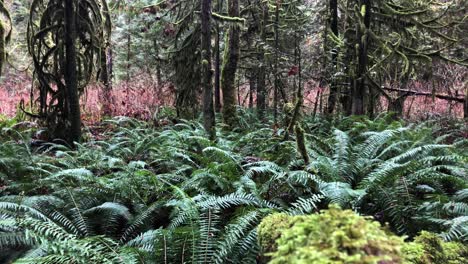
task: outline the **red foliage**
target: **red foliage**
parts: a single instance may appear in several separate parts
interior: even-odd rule
[[[174,105],[175,86],[170,83],[160,86],[156,85],[152,78],[143,75],[136,76],[133,81],[127,85],[125,82],[115,85],[110,94],[103,93],[101,84],[90,84],[81,99],[83,120],[87,123],[94,123],[100,120],[104,115],[121,116],[128,116],[146,120],[151,120],[153,114],[159,106]],[[403,116],[410,119],[425,119],[437,116],[448,116],[463,117],[463,107],[462,103],[450,102],[432,97],[414,96],[409,96],[405,102]],[[30,95],[31,79],[26,76],[5,74],[3,83],[0,83],[0,115],[5,115],[11,117],[15,116],[20,101],[30,102]],[[313,111],[316,103],[318,114],[326,109],[328,93],[328,88],[320,86],[318,82],[305,80],[304,85],[304,110],[309,113]],[[463,77],[450,76],[452,83],[441,83],[439,87],[451,87],[451,90],[438,88],[438,93],[452,94],[460,96],[464,93],[463,86]],[[431,92],[433,83],[429,81],[414,81],[408,84],[407,89],[418,91]],[[241,105],[247,107],[249,103],[249,84],[241,84],[239,96]],[[377,107],[379,112],[386,111],[388,102],[382,97]],[[288,71],[290,76],[298,73],[298,67],[294,66]],[[255,92],[252,97],[255,105],[256,96]],[[106,102],[103,98],[109,98],[106,108]],[[269,99],[271,103],[272,99],[271,93]],[[397,87],[398,83],[392,86]]]
[[[129,116],[145,120],[150,120],[157,107],[172,105],[174,96],[174,88],[170,83],[163,86],[156,85],[151,79],[144,76],[139,76],[131,84],[121,83],[115,86],[109,95],[104,95],[101,84],[90,84],[81,98],[82,119],[87,123],[94,123],[102,118],[105,102],[103,98],[109,98],[108,113],[114,116]],[[13,76],[0,84],[0,115],[4,115],[10,117],[14,117],[18,109],[19,101],[24,100],[27,104],[30,100],[30,93],[31,79],[23,76]]]
[[[173,24],[172,24],[169,23],[165,25],[164,31],[164,35],[167,37],[173,37],[175,35],[175,31],[176,32]]]
[[[294,65],[290,68],[290,69],[288,73],[288,76],[294,76],[298,74],[299,70],[298,66]]]

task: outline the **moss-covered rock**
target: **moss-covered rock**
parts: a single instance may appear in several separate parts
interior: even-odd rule
[[[445,242],[435,234],[423,232],[412,242],[405,243],[403,238],[390,233],[381,227],[379,223],[365,217],[356,214],[350,210],[342,210],[335,206],[331,206],[329,210],[325,210],[318,214],[303,216],[289,216],[285,214],[274,214],[264,219],[258,228],[259,244],[263,250],[262,263],[281,264],[291,263],[298,264],[307,264],[311,263],[322,264],[354,263],[365,264],[369,263],[384,264],[396,263],[433,264],[464,264],[468,258],[468,248],[464,244],[453,242]]]
[[[305,263],[388,263],[401,263],[400,250],[404,242],[402,238],[389,234],[380,227],[379,223],[370,221],[364,217],[359,216],[350,210],[342,210],[337,207],[333,207],[316,215],[290,217],[283,215],[273,215],[269,217],[259,227],[259,240],[263,248],[271,258],[270,263],[294,263],[298,264]]]
[[[463,264],[468,262],[468,246],[455,242],[444,242],[440,237],[435,234],[423,231],[414,241],[405,244],[402,249],[402,255],[404,256],[406,263],[425,264]]]
[[[286,214],[282,213],[277,213],[279,214],[274,214],[267,217],[262,221],[258,228],[258,238],[259,244],[264,252],[273,252],[277,250],[277,246],[275,241],[280,237],[283,232],[293,226],[293,225],[300,217],[292,217]]]

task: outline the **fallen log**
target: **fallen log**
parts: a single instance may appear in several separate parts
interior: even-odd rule
[[[466,96],[462,95],[464,97],[457,97],[441,94],[436,94],[428,92],[422,92],[410,90],[386,87],[382,87],[383,90],[398,92],[406,93],[407,96],[421,96],[434,97],[445,100],[451,101],[455,101],[461,103],[465,103],[465,97]]]

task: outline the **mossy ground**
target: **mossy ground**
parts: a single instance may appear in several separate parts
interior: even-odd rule
[[[447,263],[454,264],[466,263],[467,257],[467,247],[458,242],[445,242],[436,235],[428,232],[423,232],[412,242],[405,242],[403,237],[396,236],[381,227],[379,223],[367,218],[356,214],[350,210],[342,210],[338,207],[332,205],[329,210],[325,210],[318,214],[303,216],[289,216],[285,214],[274,214],[264,219],[258,229],[259,243],[263,250],[264,261],[273,264],[307,264],[311,263],[322,264],[357,263],[355,264],[388,263],[443,264]]]

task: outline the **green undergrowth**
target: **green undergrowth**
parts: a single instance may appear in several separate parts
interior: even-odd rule
[[[256,230],[262,219],[274,213],[299,216],[315,213],[332,203],[372,217],[383,224],[387,223],[392,232],[412,238],[424,230],[434,233],[446,241],[468,241],[468,191],[466,182],[467,142],[456,128],[448,132],[430,122],[411,125],[385,117],[370,120],[359,116],[333,120],[304,118],[300,125],[304,128],[306,151],[310,161],[306,164],[298,151],[294,133],[285,142],[283,129],[277,129],[268,122],[258,123],[251,112],[239,112],[241,126],[231,133],[218,124],[216,142],[209,141],[201,124],[195,121],[173,120],[174,124],[164,126],[123,117],[116,117],[86,129],[85,141],[72,150],[56,142],[46,143],[31,139],[35,129],[19,131],[6,124],[0,134],[0,263],[17,259],[18,263],[89,263],[90,258],[97,263],[178,263],[182,261],[202,263],[255,263],[261,254]]]
[[[329,209],[323,211],[319,214],[300,216],[290,216],[281,213],[268,216],[261,223],[258,228],[258,238],[263,254],[263,263],[278,264],[293,263],[297,264],[316,263],[321,264],[338,263],[387,263],[442,264],[446,263],[459,264],[465,263],[468,256],[468,247],[458,242],[445,242],[437,235],[424,231],[411,242],[404,242],[404,238],[397,236],[382,228],[380,224],[369,218],[359,216],[351,210],[343,210],[334,205]]]

